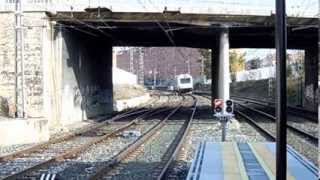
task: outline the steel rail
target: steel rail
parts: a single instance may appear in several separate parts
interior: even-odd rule
[[[260,100],[256,98],[249,97],[235,96],[230,96],[236,99],[241,99],[245,100],[249,102],[255,103],[261,105],[269,105],[273,107],[277,104],[276,103],[271,101],[264,100]],[[306,109],[301,108],[293,106],[288,105],[287,107],[292,110],[298,111],[311,114],[316,116],[317,112]]]
[[[317,112],[316,112],[309,110],[292,106],[287,106],[288,110],[289,113],[293,115],[301,117],[311,121],[312,122],[318,123],[319,121],[317,117]],[[247,97],[235,96],[234,95],[230,97],[233,99],[236,99],[259,105],[264,106],[270,108],[275,108],[275,102],[260,100],[253,98]],[[211,95],[209,92],[199,91],[193,93],[199,95],[201,96],[210,95]],[[305,114],[307,114],[310,116],[305,116]]]
[[[318,137],[315,136],[303,130],[297,128],[289,124],[286,125],[289,130],[298,135],[305,137],[310,142],[317,145],[319,140]],[[249,123],[259,130],[266,136],[273,141],[275,141],[275,136],[273,136],[271,132],[268,131],[263,128],[251,118],[240,111],[236,111],[239,115],[243,117],[247,120],[249,121]],[[258,113],[261,115],[266,117],[270,119],[274,122],[276,121],[276,118],[273,116],[269,114],[259,110],[249,107],[246,106],[240,103],[235,101],[235,103],[245,108]],[[208,99],[210,98],[205,95],[199,95]]]
[[[107,134],[97,138],[85,144],[79,146],[66,151],[63,153],[47,160],[39,163],[29,168],[23,170],[19,172],[12,175],[10,175],[4,178],[4,179],[9,180],[18,179],[16,178],[22,177],[44,166],[46,166],[53,162],[60,161],[65,159],[72,158],[76,157],[77,155],[91,147],[92,145],[100,143],[110,138],[112,138],[121,132],[127,129],[132,126],[137,124],[139,120],[145,117],[149,116],[153,116],[156,114],[166,111],[168,111],[168,107],[167,109],[163,108],[158,108],[160,109],[153,109],[137,117],[133,120]]]
[[[172,163],[175,158],[176,160],[177,155],[179,152],[185,140],[190,128],[193,121],[194,115],[196,111],[197,105],[197,100],[194,96],[190,95],[194,100],[194,102],[192,106],[192,112],[189,119],[186,121],[185,122],[183,126],[180,130],[178,134],[173,142],[170,146],[168,152],[167,150],[168,153],[163,156],[161,164],[156,168],[157,172],[153,173],[154,179],[160,180],[164,178],[168,171],[170,166]]]
[[[38,149],[47,148],[49,145],[58,143],[64,141],[69,140],[80,135],[100,128],[107,125],[111,122],[125,118],[142,113],[150,111],[150,110],[144,108],[147,106],[152,103],[156,102],[156,100],[153,101],[144,107],[137,109],[132,109],[126,112],[116,115],[110,119],[104,120],[106,118],[101,118],[102,120],[96,120],[101,122],[94,125],[88,127],[82,128],[77,131],[73,133],[67,134],[63,136],[49,140],[50,141],[43,142],[21,150],[7,155],[1,156],[0,157],[0,162],[10,160],[23,155],[24,156],[27,154],[32,153],[38,150]]]
[[[317,145],[319,140],[318,137],[315,136],[304,130],[299,129],[289,124],[286,124],[287,129],[291,130],[293,132],[298,135],[303,136],[308,139],[308,141],[312,142],[312,143]],[[235,102],[235,104],[237,104],[242,107],[250,110],[251,111],[255,112],[265,117],[266,117],[274,122],[276,122],[276,117],[273,116],[269,114],[264,112],[251,107],[248,107],[238,102]]]
[[[104,121],[92,126],[84,128],[81,129],[76,132],[62,136],[62,137],[55,138],[51,140],[41,143],[37,144],[19,151],[6,155],[0,157],[0,162],[1,162],[13,159],[17,157],[31,153],[36,151],[39,149],[43,148],[47,148],[49,145],[54,144],[71,139],[87,132],[95,130],[107,125],[108,124],[113,121],[128,117],[132,116],[133,115],[145,112],[147,110],[142,110],[144,111],[137,111],[136,113],[132,113],[124,115],[119,115],[105,121]]]
[[[238,114],[247,120],[247,122],[248,122],[262,133],[266,138],[274,142],[276,141],[276,137],[270,132],[264,128],[262,127],[254,120],[245,114],[240,111],[236,110],[237,115]]]
[[[269,104],[273,106],[275,106],[276,103],[272,101],[262,100],[256,98],[250,97],[234,96],[234,95],[230,97],[233,97],[239,99],[252,100],[252,102],[256,102],[258,103],[260,102],[265,104]],[[288,106],[288,108],[290,108],[295,109],[299,111],[300,110],[305,112],[310,113],[316,114],[316,112],[310,110],[297,107],[292,106]]]
[[[167,120],[179,110],[182,106],[182,101],[178,106],[171,111],[166,117],[155,125],[132,143],[127,146],[121,151],[113,157],[102,167],[94,174],[88,179],[92,180],[96,180],[100,179],[106,174],[109,172],[120,163],[127,157],[128,157],[130,153],[134,152],[136,150],[144,143],[152,137],[165,125]]]
[[[113,131],[109,134],[103,136],[83,145],[72,149],[64,153],[54,157],[50,159],[43,162],[37,164],[29,168],[23,170],[19,172],[12,175],[10,175],[4,178],[4,180],[13,180],[21,177],[26,175],[27,174],[40,168],[54,162],[63,160],[64,159],[74,157],[81,152],[89,148],[91,145],[99,143],[105,140],[114,136],[120,132],[130,127],[136,123],[133,121]]]
[[[316,112],[305,109],[295,107],[291,106],[287,106],[288,110],[289,113],[296,116],[304,118],[312,122],[318,123],[317,114]],[[274,108],[275,107],[275,103],[274,102],[259,100],[252,98],[243,97],[235,96],[230,96],[234,99],[237,99],[243,101],[244,101],[262,106],[270,108]],[[309,116],[306,116],[307,115]]]

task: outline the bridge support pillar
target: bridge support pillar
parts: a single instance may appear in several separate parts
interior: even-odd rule
[[[229,58],[229,38],[228,29],[224,27],[221,31],[220,35],[217,39],[217,41],[214,46],[212,50],[212,90],[211,95],[212,93],[212,99],[220,98],[223,99],[229,99],[230,97],[230,79]]]
[[[226,28],[227,29],[223,29],[220,35],[219,46],[219,52],[220,50],[219,57],[219,61],[220,61],[219,65],[219,69],[218,74],[219,72],[218,87],[219,85],[218,97],[225,100],[230,98],[230,77],[229,58],[229,38],[228,29]]]
[[[61,33],[61,47],[58,53],[59,58],[54,60],[59,62],[56,78],[60,78],[57,82],[57,86],[52,86],[58,89],[60,94],[56,95],[57,103],[55,112],[57,112],[55,116],[57,118],[55,121],[57,125],[55,126],[63,126],[91,118],[107,115],[111,113],[113,109],[113,95],[112,72],[112,40],[101,38],[93,36],[89,36],[83,33],[75,31],[69,31],[63,30]],[[58,90],[51,90],[54,92]]]
[[[318,102],[317,98],[318,80],[318,66],[319,68],[318,61],[319,56],[318,52],[318,48],[315,47],[311,48],[305,49],[305,78],[304,91],[303,106],[308,109],[316,111],[317,109],[317,102]]]

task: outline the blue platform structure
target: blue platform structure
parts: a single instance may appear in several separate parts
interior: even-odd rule
[[[194,158],[187,177],[187,180],[271,180],[275,179],[276,166],[275,157],[276,150],[275,143],[268,142],[264,143],[252,143],[218,142],[201,142],[198,147]],[[287,180],[318,180],[318,169],[309,161],[291,147],[287,145],[287,162],[288,166],[287,171]]]

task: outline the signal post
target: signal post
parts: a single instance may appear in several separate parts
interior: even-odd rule
[[[214,99],[214,103],[213,101],[214,107],[214,116],[217,117],[221,124],[222,132],[222,136],[221,134],[222,141],[225,141],[226,139],[226,134],[227,124],[234,116],[233,110],[234,108],[234,104],[232,100],[228,100],[224,101],[223,99]]]

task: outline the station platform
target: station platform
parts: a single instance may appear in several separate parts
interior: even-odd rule
[[[187,180],[271,180],[275,179],[276,166],[275,159],[276,148],[275,143],[244,143],[222,142],[218,143],[208,142],[201,142],[198,147],[191,166],[188,173]],[[311,163],[291,147],[287,145],[287,180],[318,180],[318,169]]]

